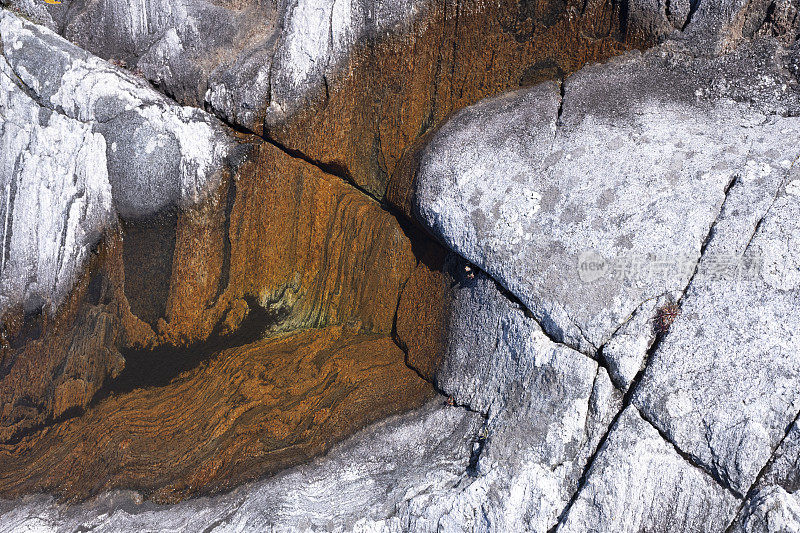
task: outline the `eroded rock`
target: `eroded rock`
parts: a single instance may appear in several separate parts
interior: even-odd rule
[[[687,462],[669,443],[664,441],[656,430],[641,418],[634,407],[627,407],[616,423],[587,474],[586,483],[557,531],[648,531],[657,532],[680,531],[724,531],[735,515],[739,502],[732,494],[719,485],[706,473]]]
[[[752,144],[747,170],[740,177],[741,183],[733,188],[694,280],[687,291],[680,315],[652,359],[633,400],[682,450],[691,454],[740,494],[746,494],[800,409],[800,390],[795,385],[800,365],[794,316],[799,302],[798,264],[792,243],[800,231],[797,226],[799,201],[789,192],[796,175],[794,164],[800,154],[796,146],[785,143],[783,135],[795,136],[800,124],[795,120],[779,120],[761,130],[771,134]]]

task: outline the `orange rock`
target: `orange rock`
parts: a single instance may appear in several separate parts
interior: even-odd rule
[[[311,104],[281,124],[269,124],[267,133],[284,145],[339,169],[375,196],[382,198],[402,156],[418,138],[453,112],[485,97],[572,73],[588,62],[602,61],[627,49],[645,45],[649,37],[635,28],[628,28],[616,2],[591,2],[587,3],[548,1],[534,3],[503,0],[476,3],[442,2],[400,31],[365,40],[350,53],[346,61],[318,92],[309,97]]]
[[[0,497],[14,497],[24,493],[46,491],[71,499],[82,499],[105,489],[133,488],[166,504],[192,495],[218,492],[310,458],[369,422],[422,404],[434,394],[430,386],[404,365],[402,352],[388,335],[355,335],[335,326],[262,341],[226,350],[167,385],[110,396],[89,409],[86,414],[58,423],[39,434],[27,436],[15,445],[0,445]]]

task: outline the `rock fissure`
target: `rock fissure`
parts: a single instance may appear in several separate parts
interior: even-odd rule
[[[791,162],[791,166],[786,170],[784,179],[780,182],[776,188],[771,201],[763,214],[759,218],[755,225],[751,234],[744,247],[741,255],[745,256],[749,250],[750,246],[757,234],[758,234],[763,222],[769,214],[778,198],[782,189],[784,189],[788,182],[794,168],[800,159],[800,154]]]
[[[662,439],[673,447],[677,454],[693,467],[701,471],[710,477],[721,487],[728,491],[739,501],[743,501],[745,497],[728,483],[726,480],[707,468],[696,458],[680,449],[677,444],[670,439],[667,434],[662,431],[657,425],[652,422],[646,414],[634,404],[632,404],[639,414],[639,416],[654,428],[661,435]]]
[[[14,445],[0,444],[0,484],[6,497],[45,491],[80,500],[121,486],[162,504],[208,493],[202,513],[191,512],[201,500],[110,514],[116,525],[180,516],[174,530],[237,526],[299,524],[310,530],[520,530],[721,530],[741,513],[790,433],[781,426],[793,413],[793,340],[781,318],[793,301],[740,283],[730,294],[763,310],[763,327],[728,328],[738,300],[708,298],[709,289],[729,293],[706,276],[717,255],[743,244],[772,254],[762,280],[783,289],[796,287],[796,273],[779,262],[793,259],[791,163],[773,192],[772,183],[785,163],[779,138],[782,76],[772,78],[774,53],[741,40],[751,33],[780,32],[793,13],[756,2],[717,6],[697,1],[512,3],[474,7],[458,0],[384,7],[367,2],[193,3],[150,17],[154,5],[75,1],[68,8],[32,8],[77,43],[131,64],[151,83],[159,110],[134,106],[135,121],[118,112],[122,100],[66,102],[66,109],[103,128],[53,144],[65,121],[33,99],[29,121],[40,142],[26,148],[0,127],[3,145],[58,164],[41,167],[66,225],[24,224],[35,176],[7,157],[22,191],[5,210],[2,275],[21,255],[24,233],[52,239],[54,277],[46,256],[18,284],[14,298],[36,307],[70,279],[69,264],[81,264],[100,206],[123,221],[119,232],[102,238],[53,324],[16,307],[4,318],[0,375],[0,438],[23,435]],[[681,272],[607,280],[603,275],[629,256],[653,269],[662,252]],[[636,44],[637,34],[645,43],[668,37],[660,49],[582,68]],[[777,339],[778,349],[758,367],[748,345],[753,335]],[[83,529],[100,522],[93,502],[84,515],[58,514]],[[95,189],[85,186],[84,161],[109,173]],[[194,146],[200,121],[220,135]],[[75,71],[77,84],[93,95],[102,85]],[[135,200],[174,178],[172,195],[155,189],[144,207]],[[30,89],[9,77],[9,102]],[[49,49],[78,53],[44,33]],[[682,46],[678,26],[701,40]],[[737,52],[736,60],[716,60],[722,50]],[[34,61],[12,52],[7,63]],[[757,73],[739,83],[735,71]],[[201,11],[215,29],[197,23]],[[229,489],[257,479],[233,495]],[[0,24],[17,25],[0,12]]]
[[[725,530],[725,533],[731,533],[731,532],[739,519],[743,509],[754,496],[757,489],[762,479],[772,466],[776,458],[776,454],[788,437],[800,418],[800,411],[798,411],[791,423],[786,428],[784,435],[773,449],[768,460],[761,469],[757,475],[754,481],[745,494],[741,499],[741,502],[729,524]]]

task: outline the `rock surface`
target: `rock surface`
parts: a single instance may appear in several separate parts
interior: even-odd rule
[[[103,264],[109,253],[99,242],[102,235],[112,233],[118,216],[134,218],[197,202],[219,186],[232,142],[219,121],[197,109],[177,106],[143,82],[41,28],[0,9],[0,150],[2,199],[0,203],[2,255],[0,262],[0,315],[3,319],[0,365],[0,440],[72,410],[84,408],[106,379],[117,375],[125,363],[117,350],[121,342],[121,323],[130,311],[112,301],[111,277]]]
[[[368,192],[381,198],[403,153],[419,136],[451,112],[486,96],[573,71],[589,61],[602,59],[652,40],[676,28],[655,9],[642,9],[637,18],[626,21],[624,10],[610,2],[583,3],[548,0],[534,6],[506,0],[499,3],[415,0],[390,3],[371,0],[317,0],[216,2],[199,0],[181,3],[66,0],[43,11],[24,0],[3,1],[58,29],[61,35],[98,56],[123,64],[142,75],[183,104],[207,108],[230,123],[270,137],[310,159],[320,161],[350,176]]]
[[[589,357],[549,339],[534,320],[526,316],[521,308],[507,299],[492,280],[480,273],[471,278],[461,277],[451,301],[452,308],[442,365],[436,375],[436,382],[441,391],[451,396],[456,403],[487,413],[484,437],[479,443],[481,454],[473,466],[476,479],[461,495],[451,497],[443,495],[416,509],[432,525],[431,514],[442,514],[450,522],[458,520],[459,529],[472,530],[484,527],[501,531],[524,530],[544,532],[556,525],[559,515],[577,488],[579,476],[622,403],[622,396],[613,386],[605,370]],[[473,518],[479,507],[483,515],[483,526]],[[463,264],[450,265],[456,272],[463,271]]]
[[[797,222],[800,215],[798,197],[785,191],[796,175],[792,164],[799,157],[798,147],[785,144],[782,135],[797,135],[799,123],[794,120],[776,122],[774,139],[760,154],[755,142],[749,156],[753,174],[743,173],[741,185],[733,189],[695,277],[686,294],[681,314],[650,362],[633,401],[679,446],[740,494],[746,494],[800,409],[800,389],[797,385],[800,347],[795,320],[800,286],[795,241],[800,233]],[[758,272],[754,275],[743,271],[737,280],[724,276],[724,268],[730,268],[731,259],[744,256]],[[744,228],[729,219],[744,217],[749,224]],[[715,239],[725,243],[715,247]]]
[[[81,250],[104,235],[68,288],[55,325],[23,308],[5,320],[0,376],[3,405],[0,484],[9,500],[0,502],[0,531],[48,530],[561,531],[779,531],[796,529],[800,350],[796,310],[800,304],[798,94],[797,18],[788,2],[690,2],[603,4],[428,5],[422,2],[390,8],[365,2],[188,4],[84,2],[38,9],[18,0],[12,3],[89,49],[126,63],[183,103],[207,107],[229,123],[259,134],[235,133],[204,114],[155,98],[125,111],[158,108],[168,119],[104,129],[120,99],[151,92],[142,82],[2,10],[1,16],[8,122],[45,140],[28,151],[14,143],[27,137],[3,133],[3,144],[53,165],[54,188],[93,199],[96,235],[76,233]],[[185,165],[171,114],[191,113],[234,158],[213,155],[210,174]],[[316,459],[264,479],[233,487],[319,453],[364,424],[422,403],[431,392],[427,378],[445,398],[366,428]],[[94,159],[113,161],[112,135],[125,135],[125,154],[152,154],[165,164],[106,165],[106,174],[92,172]],[[54,74],[85,90],[77,104],[41,82]],[[661,46],[572,72],[584,64],[669,35]],[[391,209],[412,216],[454,254],[430,243]],[[78,144],[48,147],[51,124]],[[38,368],[41,346],[70,346]],[[94,499],[71,504],[30,492]],[[162,505],[188,496],[226,490],[230,493]],[[457,110],[481,97],[542,82]],[[95,395],[103,376],[112,376],[106,397]],[[94,83],[101,73],[121,82]],[[73,71],[75,57],[92,67]]]
[[[118,213],[125,217],[143,217],[172,206],[193,204],[218,185],[230,143],[218,121],[197,109],[177,106],[150,88],[146,83],[2,9],[0,13],[0,33],[2,101],[3,183],[3,256],[0,303],[0,314],[19,303],[32,310],[45,304],[52,313],[72,287],[90,248]]]
[[[737,499],[713,480],[708,474],[688,463],[669,443],[664,441],[656,430],[641,418],[634,407],[627,407],[617,421],[587,474],[586,482],[557,531],[640,531],[657,532],[680,531],[723,531],[734,516],[738,505]]]
[[[663,49],[638,58],[634,53],[601,67],[589,67],[569,78],[564,86],[563,102],[556,84],[545,84],[478,104],[459,113],[436,133],[423,154],[416,180],[416,208],[421,220],[448,246],[497,279],[527,306],[552,337],[588,354],[600,350],[640,307],[663,296],[678,297],[688,283],[732,180],[748,166],[747,141],[741,142],[742,128],[763,121],[763,114],[721,98],[694,96],[708,81],[701,76],[687,77],[686,67],[670,68],[671,50]],[[638,368],[622,371],[619,364],[611,362],[622,382],[629,383]],[[779,77],[770,81],[781,92]],[[775,61],[767,54],[764,63]],[[789,153],[778,157],[793,160]],[[757,127],[752,136],[763,134]]]
[[[79,500],[112,488],[135,488],[152,501],[171,503],[193,495],[215,493],[307,460],[366,424],[424,403],[434,393],[429,385],[404,365],[401,351],[387,335],[364,335],[332,326],[282,338],[249,342],[227,349],[220,348],[204,365],[180,374],[168,384],[151,383],[151,387],[126,391],[131,373],[139,371],[145,377],[154,372],[154,364],[146,359],[138,363],[133,354],[128,354],[128,365],[147,365],[143,368],[128,368],[109,397],[96,402],[83,416],[72,418],[11,445],[0,445],[0,493],[4,498],[43,491],[66,499]],[[164,350],[158,356],[178,358],[179,353]]]
[[[33,450],[36,432],[49,424],[68,432],[69,419],[90,410],[102,389],[165,384],[183,370],[188,370],[232,345],[237,335],[272,336],[331,326],[344,326],[355,335],[380,335],[390,343],[401,291],[416,268],[415,249],[401,224],[377,202],[343,180],[254,136],[238,134],[202,110],[177,106],[138,77],[85,52],[47,30],[2,10],[0,16],[3,116],[3,182],[2,329],[0,348],[0,443],[16,443],[35,434],[22,449]],[[313,373],[304,373],[304,396],[315,397],[318,385],[340,400],[349,380],[361,389],[374,367],[357,364],[354,352],[341,347],[315,352],[319,368],[340,358],[351,359],[360,377],[342,371],[320,385]],[[403,351],[363,349],[382,355],[378,383],[396,381],[407,389],[393,397],[393,411],[417,406],[424,382],[403,366]],[[365,395],[363,411],[328,433],[306,433],[309,450],[319,450],[372,420],[368,412],[382,413],[380,395]],[[72,467],[63,455],[48,467],[54,480]],[[136,417],[152,417],[158,401],[135,408]],[[168,478],[185,479],[186,465],[161,471]],[[414,316],[419,300],[408,298],[401,314]],[[277,365],[275,380],[293,371],[288,365]],[[435,355],[439,344],[432,342],[420,362]],[[191,424],[195,415],[187,411],[180,423]],[[152,447],[152,435],[142,434],[138,439]],[[330,409],[335,414],[344,404],[337,400]],[[100,489],[83,485],[84,496]],[[297,452],[290,464],[308,456]],[[414,246],[422,250],[426,241],[417,239]],[[224,404],[209,407],[226,413]],[[33,460],[20,452],[19,461]],[[228,398],[210,395],[223,404]],[[417,349],[415,339],[406,348]]]
[[[172,506],[164,506],[142,501],[139,494],[127,492],[116,492],[78,506],[65,507],[48,498],[28,497],[21,506],[0,501],[0,530],[11,531],[60,528],[69,531],[90,527],[98,531],[131,531],[144,529],[217,530],[292,528],[321,531],[382,529],[400,531],[404,529],[402,515],[394,515],[404,501],[454,487],[464,478],[471,451],[464,444],[480,427],[481,417],[461,409],[442,406],[438,401],[419,410],[382,422],[335,448],[325,457],[286,471],[268,480],[246,485],[222,496],[192,500]]]
[[[800,153],[791,140],[798,134],[796,81],[786,72],[787,52],[771,43],[753,43],[719,58],[701,58],[671,42],[649,53],[629,55],[604,65],[586,68],[566,80],[562,94],[553,83],[484,101],[457,114],[432,137],[421,155],[414,196],[416,213],[443,242],[499,281],[541,325],[548,337],[600,360],[629,402],[584,474],[586,480],[562,515],[561,530],[724,531],[732,521],[800,409],[796,362],[797,259],[795,255],[796,162]],[[473,326],[453,336],[468,347],[477,338],[486,344],[446,355],[442,368],[461,359],[479,362],[472,368],[483,373],[480,354],[507,341]],[[767,505],[760,491],[744,510],[762,521]],[[515,372],[511,367],[477,380],[484,386]],[[484,328],[493,331],[497,310],[479,314]],[[746,65],[760,73],[758,82],[734,75]],[[650,453],[669,456],[676,466],[666,467],[648,459]],[[792,498],[779,498],[791,517]],[[470,371],[458,382],[469,392]],[[686,472],[666,481],[664,471]],[[497,392],[484,392],[487,401],[494,402]],[[475,308],[475,302],[460,303],[461,309]]]

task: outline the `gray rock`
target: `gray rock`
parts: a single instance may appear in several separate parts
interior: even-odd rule
[[[588,67],[567,80],[561,108],[558,88],[552,83],[480,103],[457,114],[438,133],[424,152],[417,181],[416,207],[421,220],[450,247],[497,279],[526,305],[552,337],[586,353],[594,353],[609,340],[642,304],[665,295],[679,296],[693,273],[703,244],[723,202],[727,186],[746,164],[746,143],[741,142],[742,125],[763,120],[763,116],[728,101],[713,104],[693,97],[698,83],[667,67],[656,52],[642,57],[635,53],[602,66]]]
[[[663,296],[647,300],[636,309],[628,321],[623,324],[603,347],[598,355],[608,367],[609,373],[615,384],[622,390],[627,391],[644,366],[644,356],[653,344],[658,333],[653,320],[661,307],[669,304],[669,297]]]
[[[241,2],[219,2],[200,0],[178,3],[162,0],[154,2],[132,2],[72,0],[59,5],[48,6],[49,13],[67,39],[104,58],[117,60],[137,71],[180,102],[198,107],[209,106],[215,113],[240,126],[262,133],[265,121],[274,126],[308,103],[309,94],[319,89],[359,41],[410,22],[413,16],[423,13],[427,4],[424,0],[385,3],[363,0],[341,2],[302,0],[279,2],[252,0]],[[3,0],[22,10],[28,0]]]
[[[800,502],[797,495],[786,492],[782,487],[774,486],[769,488],[760,490],[754,494],[742,511],[739,518],[730,533],[792,533],[800,531]]]
[[[736,533],[745,532],[779,532],[800,531],[800,501],[798,501],[797,491],[800,486],[800,428],[795,420],[781,443],[772,455],[769,463],[748,495],[747,501],[740,511],[739,515],[731,531]]]
[[[446,244],[492,275],[530,310],[551,338],[604,360],[620,389],[636,386],[632,401],[675,446],[733,495],[745,495],[800,409],[796,324],[792,311],[798,303],[797,196],[800,190],[794,165],[800,153],[788,139],[797,137],[800,121],[787,116],[796,97],[780,70],[780,51],[772,45],[757,44],[724,58],[698,59],[673,44],[643,55],[631,54],[610,64],[587,68],[567,80],[560,108],[557,89],[552,83],[480,103],[455,115],[432,140],[421,159],[416,200],[419,217]],[[683,306],[662,343],[656,345],[655,326],[669,297]],[[733,74],[736,66],[756,65],[760,81],[741,80]],[[629,279],[608,279],[613,258],[631,259],[621,265]],[[594,474],[596,483],[612,485],[613,455],[604,473]],[[681,493],[663,492],[650,504],[662,509]],[[675,510],[674,520],[695,520],[695,510]],[[498,381],[477,358],[476,370],[490,383]],[[635,380],[650,350],[655,352],[639,384]],[[596,504],[601,515],[618,503],[615,495],[608,504]],[[754,276],[753,255],[765,260]],[[492,335],[477,345],[492,346]],[[496,372],[513,375],[517,368]]]
[[[103,230],[116,221],[116,214],[131,218],[147,216],[165,208],[196,203],[217,186],[231,145],[226,128],[201,110],[174,105],[137,78],[80,49],[42,27],[36,26],[4,10],[0,10],[0,139],[2,146],[0,179],[3,253],[0,266],[0,314],[12,305],[22,303],[34,309],[46,303],[52,312],[70,290],[90,247],[97,242]]]
[[[444,517],[459,530],[482,529],[481,522],[473,519],[453,522],[456,516],[471,516],[480,507],[485,526],[498,531],[546,531],[555,525],[560,514],[577,488],[579,477],[613,418],[622,407],[622,396],[613,386],[606,372],[592,359],[566,346],[554,342],[545,335],[537,323],[501,293],[494,282],[480,272],[471,277],[464,277],[454,291],[447,345],[443,364],[436,377],[439,387],[456,401],[486,412],[488,416],[480,447],[482,454],[474,466],[476,479],[458,494],[432,498],[423,505],[413,501],[412,514],[421,513],[426,524],[442,523]],[[455,264],[453,270],[463,272],[463,264]]]
[[[437,385],[457,402],[483,414],[437,404],[373,425],[314,461],[224,495],[160,507],[131,492],[114,492],[76,506],[58,503],[43,495],[0,504],[0,531],[83,530],[540,531],[723,531],[739,513],[735,528],[774,530],[796,524],[797,429],[784,433],[800,409],[800,366],[796,314],[800,284],[800,179],[796,169],[798,133],[797,98],[788,55],[773,44],[750,44],[722,57],[695,56],[692,47],[673,42],[645,54],[635,53],[574,75],[561,87],[552,82],[483,102],[452,117],[422,155],[416,202],[419,218],[448,245],[490,275],[457,276],[445,361],[436,375]],[[58,302],[92,243],[118,214],[133,218],[197,201],[215,184],[229,146],[224,128],[201,111],[175,106],[139,79],[4,11],[0,11],[0,131],[3,204],[2,304]],[[75,0],[69,9],[50,7],[51,18],[85,46],[99,50],[116,39],[119,47],[102,51],[127,62],[182,100],[209,104],[228,120],[247,126],[286,118],[364,35],[404,26],[409,5],[295,1],[258,11],[256,3],[237,5],[87,2]],[[659,10],[651,22],[665,32],[682,26],[727,47],[757,19],[761,4],[654,3],[631,6],[634,19]],[[682,308],[666,335],[655,336],[654,321],[670,297]],[[723,268],[731,258],[738,264],[761,268],[733,276]],[[266,118],[255,111],[270,98]]]
[[[796,420],[791,426],[785,437],[772,456],[770,464],[759,480],[758,487],[762,488],[772,485],[778,485],[788,492],[793,493],[800,489],[800,429]]]
[[[800,340],[796,311],[800,302],[799,238],[800,232],[800,181],[794,163],[800,155],[798,148],[784,141],[800,133],[800,120],[783,118],[761,128],[761,138],[752,145],[745,170],[732,190],[694,279],[685,296],[682,311],[652,359],[633,398],[647,418],[657,425],[677,446],[694,457],[715,476],[743,495],[747,493],[800,409]]]
[[[13,12],[35,23],[46,27],[54,31],[57,31],[55,22],[47,9],[47,4],[36,0],[0,0],[0,6],[4,6]]]
[[[664,441],[656,430],[641,418],[634,407],[627,407],[615,424],[587,473],[586,481],[559,528],[559,532],[598,532],[602,531],[631,532],[647,531],[651,533],[681,531],[723,532],[735,515],[739,502],[731,493],[720,486],[705,472],[691,465],[668,443]]]

